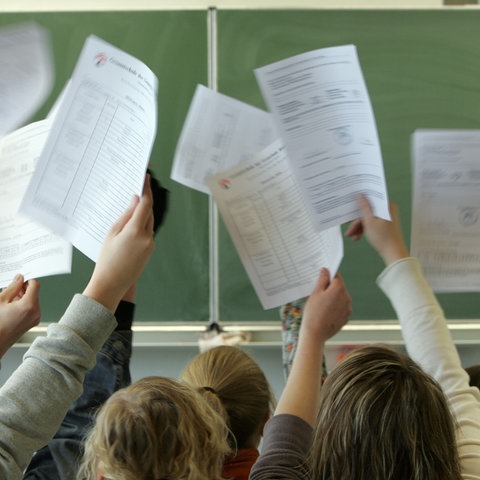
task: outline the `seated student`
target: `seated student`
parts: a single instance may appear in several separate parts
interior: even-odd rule
[[[104,480],[111,479],[134,480],[166,479],[185,480],[220,480],[223,461],[229,450],[227,439],[228,430],[221,415],[216,412],[213,406],[191,387],[183,383],[163,377],[147,377],[115,392],[99,410],[95,423],[85,442],[85,452],[78,479],[85,480]]]
[[[80,397],[71,404],[60,426],[53,439],[35,453],[23,476],[25,480],[41,479],[46,480],[53,480],[57,479],[68,480],[76,477],[83,452],[83,446],[85,437],[94,423],[94,415],[96,410],[116,391],[131,384],[130,367],[130,360],[132,352],[132,326],[134,317],[137,282],[135,281],[129,288],[122,298],[115,312],[117,326],[105,342],[97,354],[95,366],[86,374],[83,385],[83,391]],[[168,192],[155,177],[153,173],[149,168],[149,177],[152,194],[153,236],[163,224],[168,210]]]
[[[135,284],[126,294],[117,311],[119,325],[106,342],[97,356],[97,364],[85,378],[83,395],[71,406],[54,439],[45,447],[35,454],[25,474],[25,479],[67,479],[98,480],[110,478],[132,480],[172,478],[190,480],[219,479],[224,458],[230,451],[228,440],[229,432],[223,418],[215,411],[222,407],[218,398],[213,406],[190,386],[162,377],[148,377],[130,385],[129,363],[131,352]],[[163,206],[154,208],[154,218],[164,214]]]
[[[64,480],[76,478],[83,452],[85,438],[94,423],[94,414],[113,393],[121,388],[128,386],[131,382],[130,369],[130,360],[132,352],[132,327],[135,307],[135,300],[136,283],[129,288],[123,297],[114,313],[117,325],[97,354],[95,366],[85,375],[82,394],[70,406],[59,428],[52,439],[44,446],[35,452],[24,474],[24,480]]]
[[[141,200],[136,197],[129,208],[111,228],[105,240],[90,280],[81,295],[76,295],[60,321],[56,324],[49,325],[46,336],[37,338],[26,353],[23,362],[0,389],[0,478],[12,480],[20,479],[34,451],[46,444],[56,431],[72,401],[80,395],[85,372],[94,366],[96,353],[115,327],[116,322],[113,314],[120,300],[130,286],[140,275],[154,249],[152,203],[151,190],[147,181]]]
[[[378,285],[388,297],[398,316],[407,350],[411,358],[439,383],[447,398],[455,421],[455,433],[462,477],[466,479],[480,478],[480,395],[477,389],[470,387],[468,376],[462,367],[459,356],[447,326],[443,311],[425,278],[418,260],[409,256],[402,235],[396,207],[392,211],[393,222],[387,222],[373,216],[369,203],[365,197],[359,199],[363,219],[352,224],[347,234],[357,239],[363,233],[368,241],[379,254],[387,266],[378,278]]]
[[[480,396],[468,384],[467,374],[462,369],[442,312],[422,275],[418,260],[409,257],[402,238],[396,211],[392,205],[392,223],[374,217],[367,200],[363,197],[359,200],[363,219],[352,223],[346,235],[358,239],[363,233],[388,266],[379,278],[379,285],[389,297],[399,316],[407,349],[420,368],[409,358],[386,347],[377,346],[359,348],[345,358],[333,369],[320,390],[319,365],[325,341],[343,325],[344,319],[321,296],[335,285],[335,279],[328,285],[328,276],[323,275],[305,307],[297,352],[290,375],[274,416],[265,428],[262,454],[252,470],[251,479],[312,478],[332,479],[381,480],[420,479],[427,480],[480,478]]]
[[[262,435],[265,423],[272,414],[275,402],[273,393],[264,373],[254,359],[240,348],[233,346],[219,346],[206,351],[195,357],[182,372],[181,377],[184,381],[203,393],[207,400],[213,398],[221,403],[227,424],[231,432],[230,445],[234,453],[225,461],[222,476],[227,479],[238,480],[247,480],[252,466],[255,462],[259,455],[258,448]]]
[[[351,299],[339,274],[331,280],[327,269],[321,269],[319,278],[312,293],[305,304],[296,353],[286,384],[278,402],[274,415],[265,425],[261,455],[251,470],[250,479],[310,479],[310,474],[307,457],[312,437],[312,428],[315,422],[318,404],[318,395],[321,389],[322,375],[323,351],[326,340],[336,334],[348,320],[351,310]]]
[[[18,274],[11,283],[0,292],[0,360],[9,348],[34,326],[38,325],[40,318],[40,310],[39,293],[40,285],[38,281],[33,279],[25,283],[23,275]]]

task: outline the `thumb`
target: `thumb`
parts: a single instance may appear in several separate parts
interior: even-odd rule
[[[139,202],[139,196],[133,196],[130,204],[126,211],[123,213],[117,221],[113,223],[110,229],[109,234],[114,236],[121,232],[133,215],[136,208]]]
[[[324,291],[328,286],[330,282],[330,274],[328,269],[326,268],[321,268],[319,277],[316,284],[314,288],[314,292],[320,291]]]
[[[26,286],[25,297],[33,298],[38,297],[40,288],[40,283],[37,279],[32,279],[27,282]]]
[[[373,216],[373,211],[371,207],[370,203],[368,199],[364,194],[360,194],[358,197],[358,203],[362,216],[362,218],[371,217]]]
[[[21,291],[23,287],[24,279],[23,275],[17,274],[11,283],[1,291],[2,297],[8,302],[12,301]]]

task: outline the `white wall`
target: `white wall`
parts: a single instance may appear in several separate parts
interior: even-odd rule
[[[131,365],[132,378],[134,381],[147,375],[161,375],[176,378],[190,359],[198,353],[197,347],[190,345],[185,347],[134,347]],[[283,388],[284,382],[281,355],[281,349],[279,345],[257,347],[245,347],[246,351],[252,355],[267,375],[277,399]],[[2,367],[0,373],[0,384],[1,386],[20,363],[27,348],[26,346],[14,346],[5,356],[2,360]],[[464,367],[480,363],[480,350],[478,345],[460,345],[459,351]],[[338,354],[346,349],[339,346],[332,346],[327,349],[327,364],[331,367],[335,362]],[[400,345],[398,348],[403,349]]]
[[[240,9],[245,8],[249,9],[272,8],[433,8],[442,6],[443,0],[219,0],[215,1],[201,0],[87,0],[80,1],[61,0],[17,0],[4,3],[0,7],[0,11],[28,11],[103,10],[154,10],[173,9],[177,10],[188,9],[205,9],[210,7]]]

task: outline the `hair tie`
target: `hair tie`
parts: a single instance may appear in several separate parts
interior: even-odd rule
[[[211,387],[205,386],[201,388],[205,391],[206,391],[210,392],[216,395],[217,395],[217,392]]]

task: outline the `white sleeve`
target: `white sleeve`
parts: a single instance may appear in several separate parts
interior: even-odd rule
[[[480,479],[480,392],[477,388],[469,386],[469,377],[463,368],[445,319],[443,311],[423,274],[420,263],[417,259],[410,257],[395,262],[387,267],[377,279],[377,283],[389,299],[396,312],[402,328],[402,333],[408,353],[422,368],[439,382],[448,399],[457,423],[457,441],[464,480]]]

